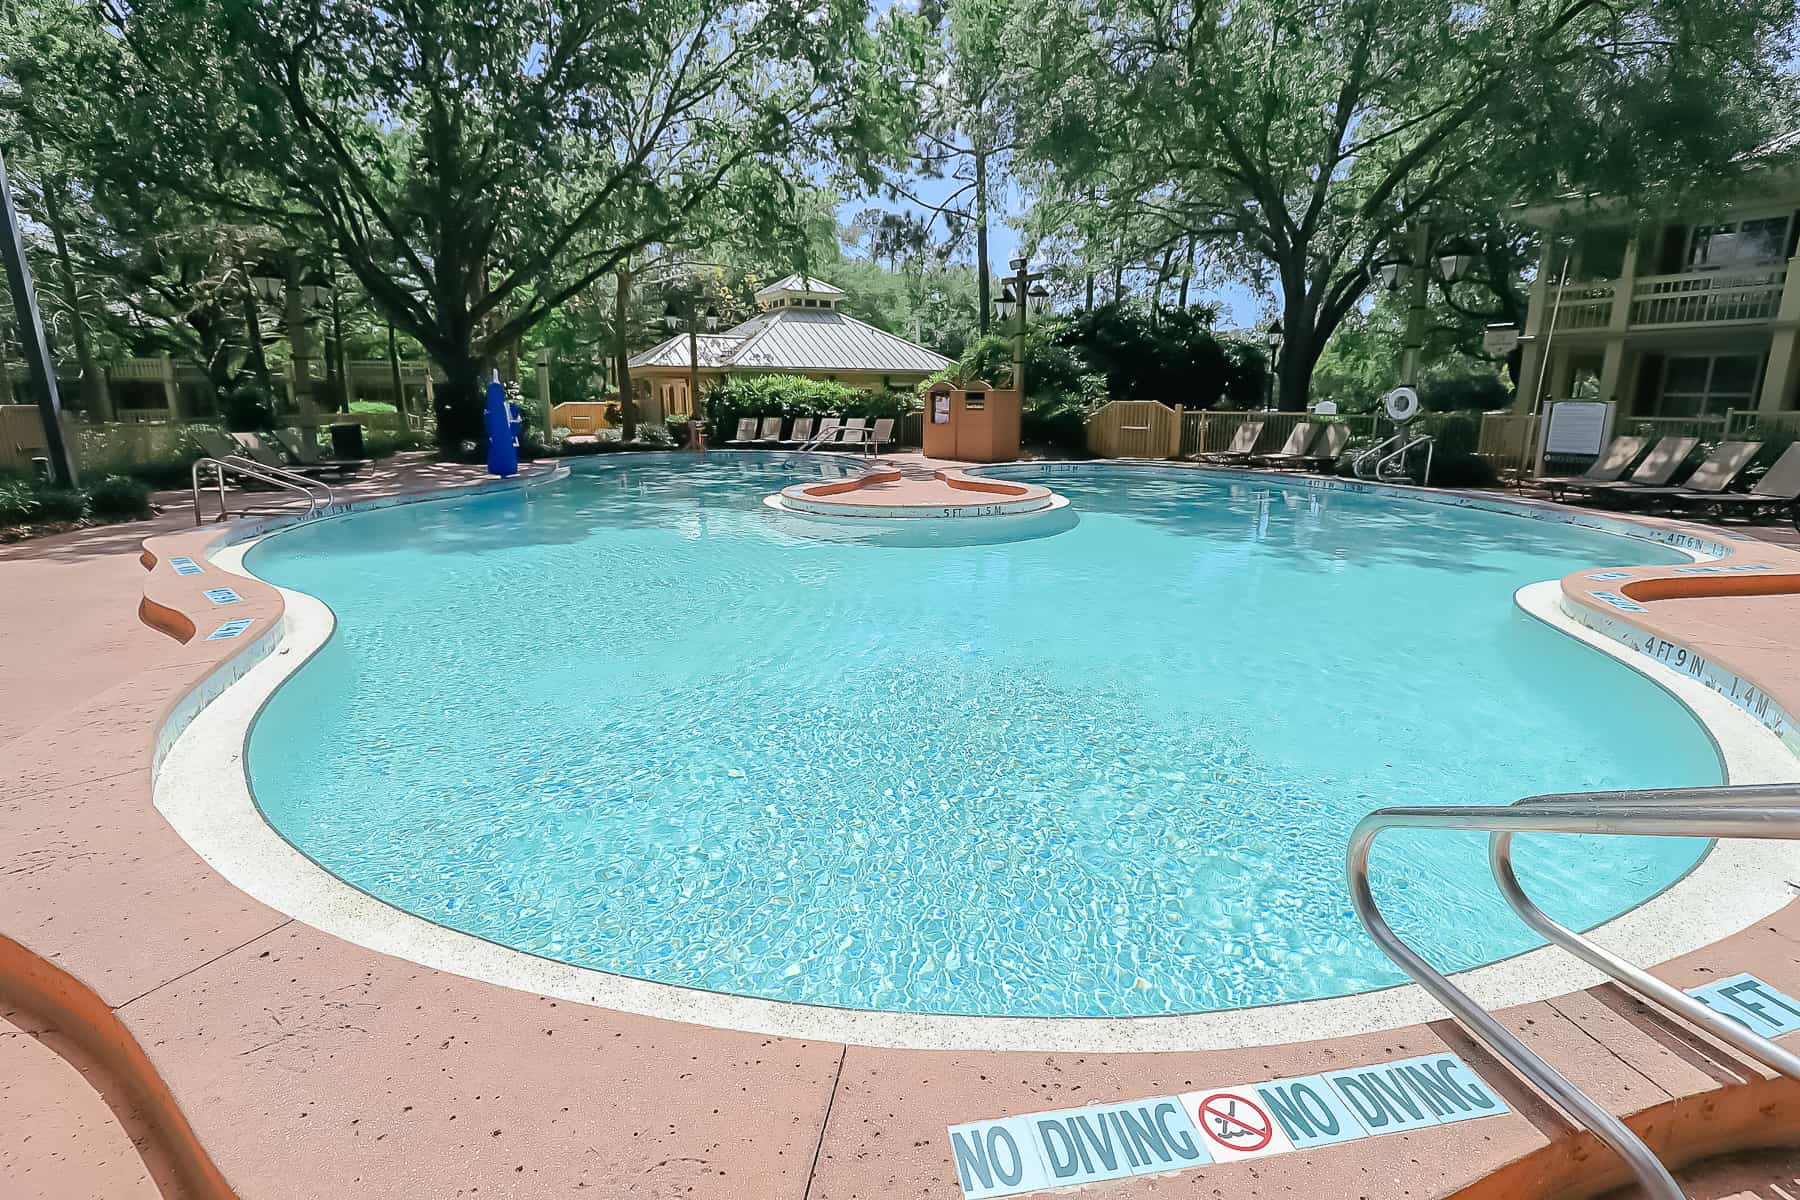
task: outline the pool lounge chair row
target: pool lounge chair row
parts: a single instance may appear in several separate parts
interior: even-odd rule
[[[783,418],[778,416],[760,418],[746,417],[738,420],[735,436],[727,441],[726,445],[807,448],[854,447],[876,452],[893,442],[894,418],[878,418],[870,428],[868,418],[795,418],[786,438],[782,437]]]
[[[1538,481],[1559,501],[1572,494],[1591,501],[1637,507],[1666,503],[1685,508],[1708,508],[1722,517],[1727,512],[1750,518],[1771,511],[1800,504],[1800,441],[1790,445],[1751,490],[1744,492],[1728,491],[1763,448],[1760,441],[1724,441],[1678,486],[1671,482],[1699,443],[1697,437],[1663,436],[1644,454],[1649,438],[1627,436],[1614,438],[1593,465],[1581,476],[1544,478]]]
[[[1301,422],[1291,430],[1281,449],[1271,454],[1256,454],[1254,449],[1266,425],[1263,420],[1247,420],[1240,424],[1227,450],[1199,455],[1200,461],[1223,465],[1247,465],[1328,470],[1342,453],[1349,440],[1349,426],[1341,422]]]
[[[370,459],[321,459],[315,454],[309,459],[302,455],[305,434],[301,430],[253,432],[234,432],[227,434],[203,427],[196,427],[193,434],[208,456],[218,459],[247,458],[258,465],[275,468],[316,478],[325,475],[344,477],[354,474],[371,463]]]

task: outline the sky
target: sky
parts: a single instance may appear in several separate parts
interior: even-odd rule
[[[996,188],[994,213],[989,223],[990,268],[1002,274],[1008,261],[1019,253],[1021,239],[1015,223],[1025,213],[1025,199],[1015,187]],[[1219,328],[1225,329],[1246,329],[1266,322],[1273,313],[1271,300],[1254,289],[1240,284],[1197,291],[1197,299],[1215,302],[1220,306]],[[839,224],[847,224],[864,210],[902,211],[921,216],[927,211],[912,203],[864,195],[845,201],[838,209]],[[905,181],[906,189],[928,203],[938,204],[962,185],[957,180],[912,176]],[[972,245],[955,256],[956,261],[972,264],[974,258]],[[933,228],[934,235],[941,239],[944,229],[941,220]]]

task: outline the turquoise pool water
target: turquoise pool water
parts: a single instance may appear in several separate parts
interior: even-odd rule
[[[252,550],[251,570],[328,602],[340,624],[325,648],[274,695],[249,737],[254,796],[282,835],[341,878],[406,911],[537,955],[670,984],[849,1008],[988,1015],[1107,1016],[1189,1012],[1352,993],[1401,981],[1354,920],[1343,883],[1346,835],[1378,805],[1494,803],[1541,791],[1721,782],[1712,743],[1681,707],[1642,677],[1514,611],[1514,588],[1592,565],[1677,561],[1657,545],[1479,511],[1154,468],[1082,467],[1044,480],[1072,499],[1080,523],[1055,537],[993,545],[875,543],[765,508],[762,496],[830,468],[798,456],[596,459],[542,490],[394,508],[293,529]],[[1488,883],[1481,839],[1440,834],[1383,838],[1374,880],[1396,926],[1445,968],[1465,968],[1537,945]],[[1656,893],[1696,862],[1701,842],[1534,838],[1518,855],[1527,884],[1552,914],[1590,926]]]

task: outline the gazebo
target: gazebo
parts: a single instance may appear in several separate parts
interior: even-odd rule
[[[731,374],[754,372],[793,374],[861,387],[909,388],[951,364],[950,360],[904,338],[882,331],[840,310],[845,292],[819,279],[796,272],[756,292],[757,315],[727,331],[698,334],[696,345],[702,385]],[[656,420],[693,410],[689,384],[691,368],[689,336],[681,332],[630,358],[633,379],[647,382],[650,396],[643,404],[643,419]]]

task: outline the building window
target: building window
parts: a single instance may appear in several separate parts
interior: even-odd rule
[[[1723,354],[1719,355],[1670,355],[1664,367],[1661,395],[1657,407],[1658,415],[1674,417],[1722,416],[1729,409],[1753,408],[1763,369],[1762,356],[1755,354]]]
[[[1694,226],[1688,259],[1690,270],[1724,269],[1772,264],[1782,260],[1787,242],[1789,217],[1785,215]]]

